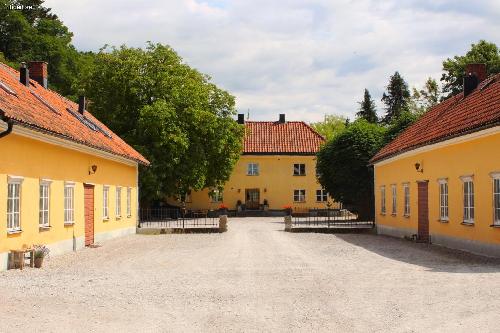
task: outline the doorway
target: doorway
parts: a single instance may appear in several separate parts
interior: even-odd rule
[[[258,189],[246,189],[245,191],[245,195],[246,199],[245,202],[247,211],[248,210],[258,210],[260,207],[260,190]]]
[[[430,241],[429,236],[429,223],[428,200],[428,181],[418,181],[418,226],[417,241],[420,242],[427,243]]]
[[[85,246],[93,245],[94,241],[94,185],[84,184],[84,201],[85,223]]]

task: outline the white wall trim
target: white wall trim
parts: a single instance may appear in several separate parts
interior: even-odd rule
[[[397,155],[374,163],[373,165],[378,167],[392,162],[396,160],[412,156],[444,147],[449,145],[453,145],[481,138],[500,133],[500,126],[496,126],[494,127],[472,133],[470,134],[464,135],[443,141],[417,148]]]

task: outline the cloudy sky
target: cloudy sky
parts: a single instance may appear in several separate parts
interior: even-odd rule
[[[398,70],[411,86],[421,86],[427,77],[440,78],[442,61],[448,57],[465,53],[473,42],[483,39],[500,44],[500,1],[390,0],[308,0],[206,0],[135,0],[46,0],[46,4],[61,18],[74,34],[74,45],[81,50],[97,50],[105,44],[116,45],[143,46],[147,40],[171,45],[190,65],[212,76],[215,83],[236,96],[238,110],[245,113],[250,109],[250,120],[276,120],[279,113],[286,113],[288,119],[313,121],[320,120],[327,114],[340,114],[353,118],[365,87],[369,89],[381,110],[380,99],[390,75]]]

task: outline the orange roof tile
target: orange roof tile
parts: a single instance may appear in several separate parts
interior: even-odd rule
[[[496,74],[480,83],[476,89],[465,98],[462,93],[449,98],[431,109],[412,125],[405,130],[391,142],[381,149],[369,162],[374,163],[420,147],[439,142],[480,130],[500,125],[500,74]]]
[[[289,121],[284,123],[264,121],[247,121],[245,124],[245,134],[243,154],[314,154],[318,151],[320,147],[326,140],[306,123],[297,121]]]
[[[15,124],[36,130],[97,149],[141,163],[148,165],[148,160],[130,146],[87,111],[84,112],[84,118],[79,118],[78,105],[53,91],[44,88],[35,81],[30,79],[30,88],[19,82],[19,72],[0,62],[0,110],[9,118],[13,120]]]

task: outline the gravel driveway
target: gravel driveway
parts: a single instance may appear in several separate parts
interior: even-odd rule
[[[443,332],[498,331],[500,327],[500,261],[450,251],[440,248],[369,234],[285,233],[280,219],[247,218],[230,220],[228,233],[221,234],[159,235],[155,236],[135,235],[103,243],[102,247],[50,258],[43,269],[12,270],[0,273],[0,332],[7,332],[181,332],[248,332],[313,331],[336,332],[348,331],[367,332]]]

